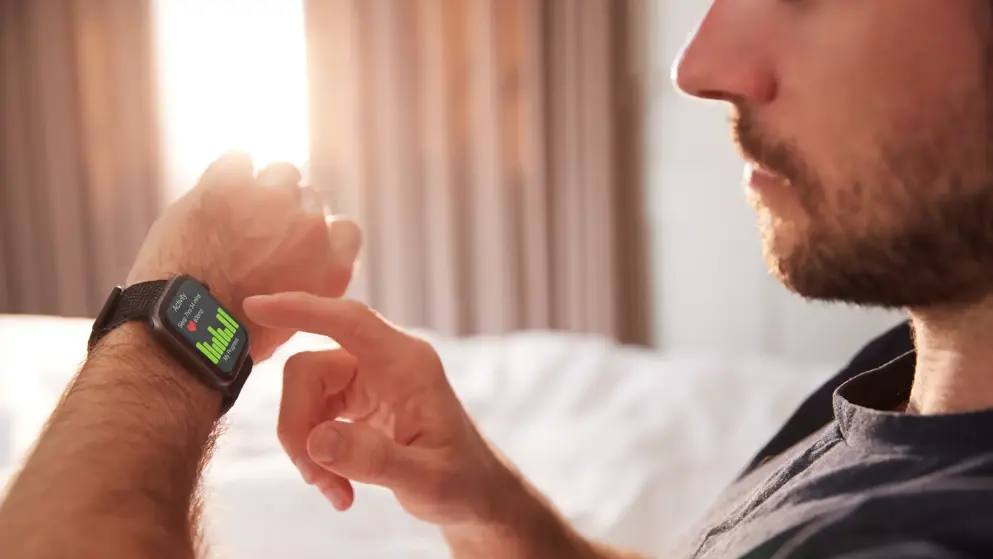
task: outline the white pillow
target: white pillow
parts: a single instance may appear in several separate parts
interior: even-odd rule
[[[799,366],[770,358],[727,359],[708,356],[673,356],[615,345],[599,337],[545,332],[524,332],[506,336],[451,339],[423,332],[436,346],[457,393],[480,427],[561,510],[583,533],[648,554],[664,551],[681,535],[805,396],[834,372],[832,367],[814,365]],[[358,485],[355,506],[347,513],[336,512],[314,489],[305,485],[280,448],[275,432],[283,360],[296,351],[334,346],[330,341],[313,335],[298,335],[269,362],[258,366],[229,417],[230,424],[208,473],[210,529],[221,555],[246,559],[342,557],[448,557],[437,529],[406,516],[387,490]],[[90,321],[31,317],[0,317],[0,459],[5,445],[15,462],[27,450],[84,354]]]

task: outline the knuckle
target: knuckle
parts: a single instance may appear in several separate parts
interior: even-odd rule
[[[344,323],[346,332],[350,338],[357,338],[361,336],[365,327],[366,319],[370,311],[368,307],[360,301],[352,299],[341,300],[340,316]]]
[[[307,363],[310,359],[310,352],[303,352],[292,355],[288,358],[283,368],[283,374],[284,384],[288,381],[295,379],[299,374],[307,369]]]
[[[417,337],[411,338],[411,353],[419,366],[427,368],[433,368],[442,369],[443,365],[440,357],[432,344],[423,338]]]
[[[365,465],[366,473],[372,478],[379,478],[385,475],[390,469],[393,458],[392,454],[385,445],[374,445],[370,450],[366,457]]]
[[[322,215],[313,214],[300,210],[294,215],[303,233],[304,243],[311,252],[310,256],[312,259],[314,254],[321,254],[329,251],[327,227]]]
[[[354,299],[344,299],[340,300],[342,315],[357,319],[371,312],[369,307],[361,301]]]

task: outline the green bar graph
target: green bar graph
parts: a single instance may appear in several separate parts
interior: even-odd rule
[[[219,364],[219,357],[215,354],[213,352],[212,348],[210,348],[201,342],[197,342],[197,348],[215,364]]]
[[[222,309],[218,308],[217,315],[218,320],[222,322],[225,326],[229,328],[233,331],[236,331],[239,327],[238,323],[232,318]]]
[[[197,342],[196,346],[212,363],[217,364],[222,360],[225,353],[232,341],[239,327],[238,323],[231,318],[224,310],[218,308],[216,317],[219,324],[216,326],[208,326],[207,331],[211,336],[211,342]]]
[[[206,346],[215,358],[219,361],[221,357],[221,353],[217,351],[217,349],[213,347],[208,345],[209,346]]]
[[[227,329],[216,329],[212,327],[208,327],[208,332],[214,337],[223,341],[225,345],[229,344],[232,338],[232,333]]]

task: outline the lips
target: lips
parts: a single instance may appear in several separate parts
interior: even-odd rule
[[[788,184],[788,181],[780,175],[773,173],[758,165],[753,163],[749,163],[746,169],[747,179],[748,184],[753,188],[760,189],[765,189],[775,187],[781,187]]]

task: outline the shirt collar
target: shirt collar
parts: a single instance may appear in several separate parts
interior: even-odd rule
[[[889,451],[908,454],[942,454],[967,455],[993,451],[993,410],[954,414],[921,416],[894,411],[909,398],[914,376],[916,352],[910,351],[878,368],[860,374],[844,383],[834,392],[833,401],[835,417],[845,441],[852,447]]]

